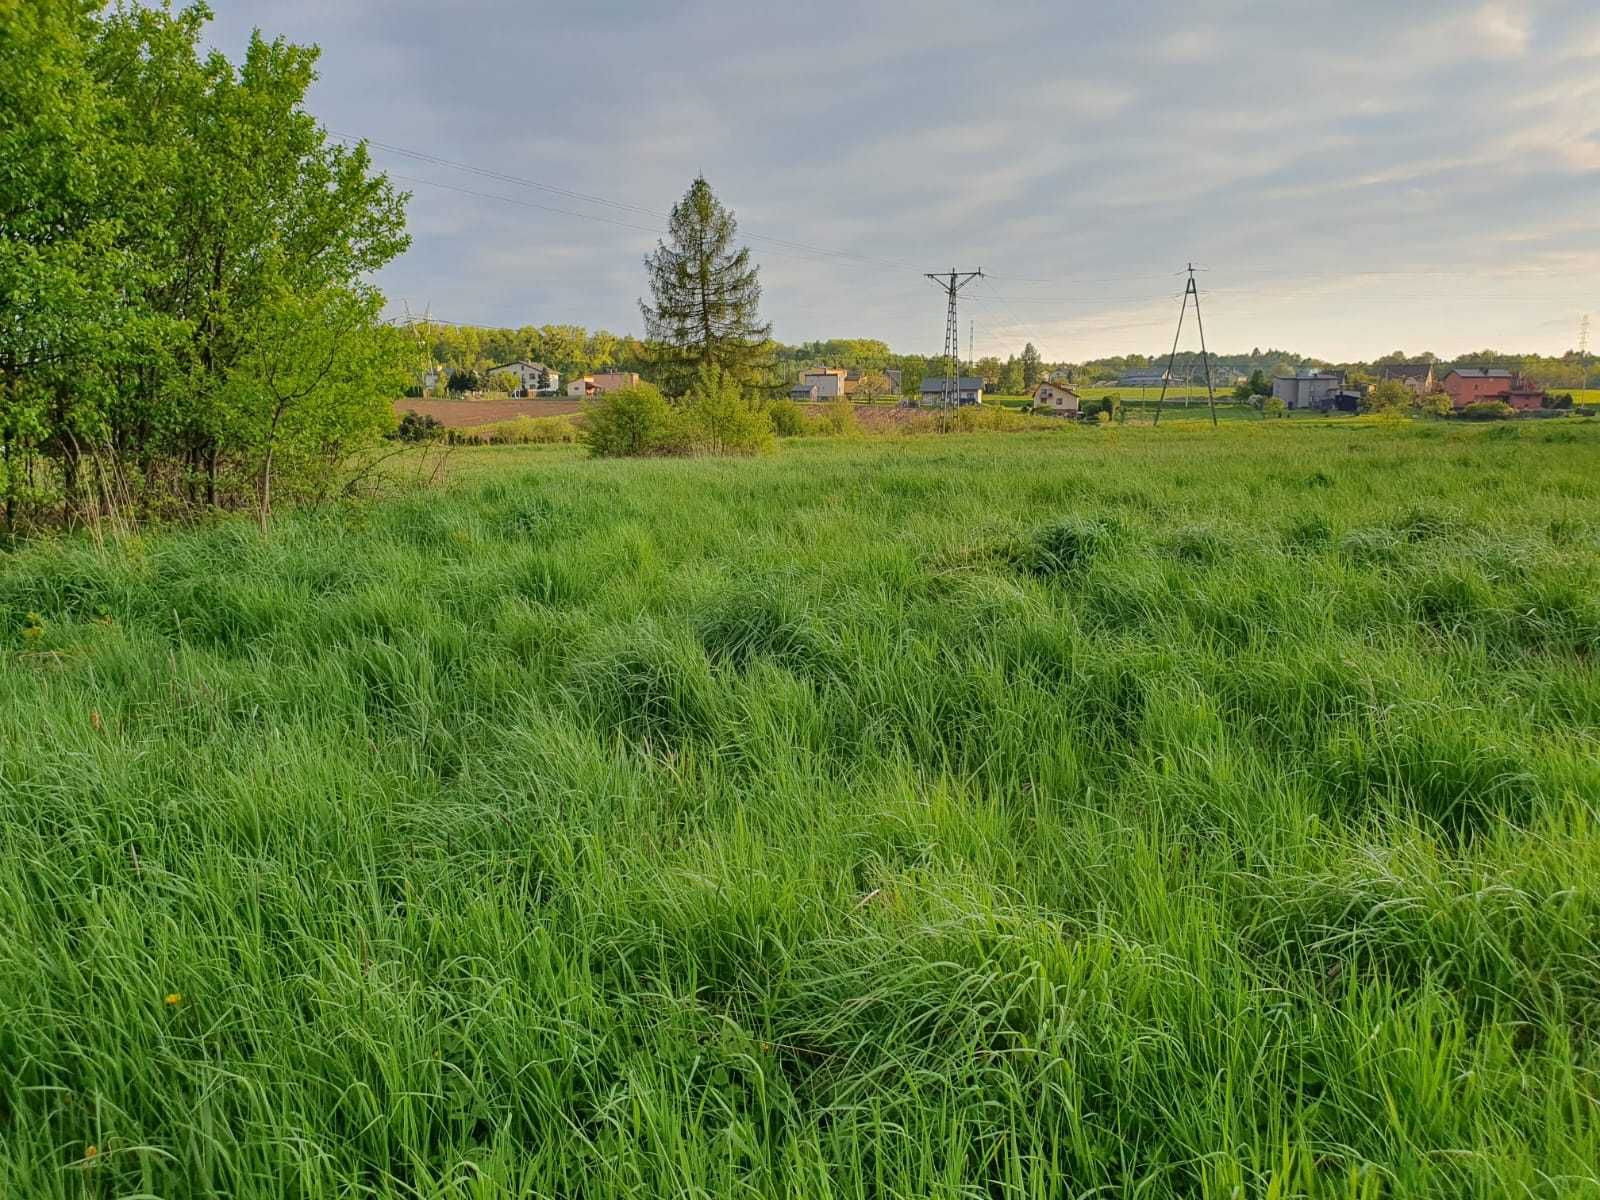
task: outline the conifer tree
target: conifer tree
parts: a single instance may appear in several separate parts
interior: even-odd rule
[[[759,389],[769,382],[772,352],[769,323],[761,322],[759,311],[761,287],[747,247],[735,247],[737,225],[733,215],[719,202],[704,178],[699,176],[672,211],[669,226],[671,245],[663,242],[645,259],[654,304],[639,301],[660,384],[672,395],[682,395],[702,368],[716,368],[747,389]]]

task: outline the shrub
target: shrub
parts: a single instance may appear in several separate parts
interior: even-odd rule
[[[1574,406],[1574,397],[1569,393],[1552,393],[1547,398],[1546,407],[1553,410],[1571,410]]]
[[[1453,411],[1453,405],[1449,395],[1442,393],[1436,393],[1420,397],[1417,402],[1418,410],[1427,415],[1443,417],[1451,415]]]
[[[682,422],[657,388],[643,383],[607,392],[585,408],[586,421],[580,439],[594,457],[635,457],[679,451],[683,445]]]
[[[444,430],[443,422],[431,415],[408,410],[401,419],[392,436],[398,440],[408,442],[421,442],[435,439],[442,435]]]
[[[790,399],[780,399],[771,404],[767,411],[774,433],[780,437],[800,436],[806,432],[806,419],[803,409]]]
[[[1462,419],[1481,421],[1512,419],[1516,414],[1516,410],[1503,401],[1481,401],[1468,404],[1461,412]]]
[[[773,429],[768,413],[753,406],[734,377],[713,365],[701,369],[685,400],[683,413],[688,434],[695,449],[712,454],[755,454],[771,449]]]
[[[859,431],[853,402],[842,396],[831,401],[822,421],[823,432],[837,436],[853,434]]]
[[[504,421],[476,427],[462,432],[455,440],[485,442],[492,444],[569,444],[577,442],[580,436],[577,426],[566,416],[531,417],[521,416]]]

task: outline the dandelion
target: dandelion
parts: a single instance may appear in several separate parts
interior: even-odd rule
[[[182,1000],[182,994],[175,992],[166,995],[164,999],[165,1004],[170,1007],[178,1005]]]
[[[98,1153],[97,1145],[91,1144],[86,1147],[84,1155],[85,1160],[91,1160],[97,1157]]]

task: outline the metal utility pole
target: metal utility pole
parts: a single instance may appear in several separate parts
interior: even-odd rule
[[[926,277],[942,288],[947,294],[947,319],[944,352],[946,372],[941,399],[942,420],[946,417],[959,398],[959,331],[957,297],[959,290],[974,279],[982,277],[982,271],[960,272],[953,268],[947,273],[924,273]]]
[[[1158,425],[1165,397],[1175,363],[1176,353],[1189,298],[1193,295],[1197,326],[1199,331],[1210,412],[1214,428],[1217,424],[1214,391],[1209,364],[1209,356],[1206,348],[1201,317],[1199,295],[1195,279],[1195,269],[1191,261],[1187,266],[1188,276],[1177,328],[1167,370],[1164,372],[1161,394],[1159,398],[1153,424]]]

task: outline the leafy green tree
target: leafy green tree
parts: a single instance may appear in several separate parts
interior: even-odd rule
[[[718,201],[704,177],[697,178],[672,212],[669,223],[671,245],[663,242],[645,260],[654,303],[639,301],[648,336],[658,362],[657,377],[676,395],[687,389],[703,368],[713,367],[731,376],[738,386],[766,385],[772,369],[771,327],[759,317],[760,283],[747,246],[735,248],[737,226],[733,214]]]
[[[893,386],[888,376],[880,370],[866,370],[862,375],[857,385],[856,394],[865,401],[871,402],[882,396],[890,395],[893,391]]]
[[[370,288],[329,287],[309,294],[282,287],[254,307],[235,332],[241,344],[217,398],[231,449],[252,466],[258,523],[265,533],[272,513],[275,470],[290,470],[292,482],[316,490],[351,452],[388,432],[395,422],[388,397],[399,395],[412,367],[417,348],[403,333],[380,321],[382,297]]]
[[[1395,380],[1383,380],[1374,385],[1365,392],[1361,402],[1361,410],[1366,413],[1381,414],[1392,414],[1406,411],[1410,405],[1412,394],[1404,385]]]
[[[1042,376],[1042,366],[1039,353],[1030,341],[1025,346],[1021,354],[1020,359],[1024,390],[1031,390],[1040,380]]]

